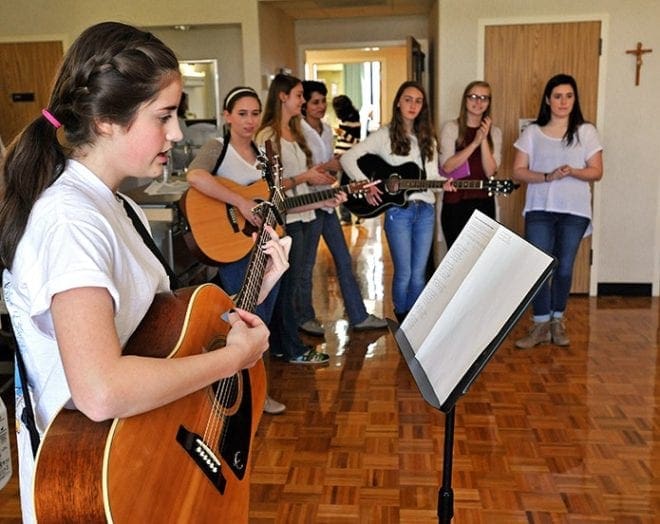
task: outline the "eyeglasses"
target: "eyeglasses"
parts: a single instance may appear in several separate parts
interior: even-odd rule
[[[466,95],[467,100],[468,99],[476,102],[478,100],[483,102],[490,101],[491,97],[487,95],[468,94],[470,95]]]

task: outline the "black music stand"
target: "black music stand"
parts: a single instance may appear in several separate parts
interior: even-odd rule
[[[501,233],[508,241],[517,245],[534,263],[527,265],[521,281],[511,286],[513,296],[506,303],[509,310],[501,312],[500,320],[490,326],[489,341],[484,348],[472,348],[468,369],[455,375],[438,388],[438,370],[424,366],[430,353],[443,351],[442,347],[418,347],[417,350],[425,349],[427,358],[420,360],[405,331],[406,327],[414,331],[415,321],[410,322],[408,317],[401,325],[388,318],[388,325],[424,399],[433,407],[445,413],[445,426],[442,483],[438,493],[438,523],[449,524],[453,516],[453,499],[452,478],[455,408],[457,400],[465,394],[508,335],[542,286],[550,276],[556,264],[556,260],[542,252],[514,233],[479,212],[474,213],[468,224],[473,230],[471,234],[467,225],[457,240],[455,246],[463,241],[463,245],[459,249],[469,248],[471,240],[462,236],[491,230],[494,238]],[[438,272],[443,272],[449,280],[457,259],[449,260],[450,250],[408,315],[426,314],[430,306],[429,300],[437,301],[448,288],[444,284],[437,286]],[[464,294],[474,299],[475,288],[474,276],[464,276],[473,280]],[[422,338],[433,337],[433,330],[429,328],[429,319],[425,319]],[[503,251],[500,263],[515,267],[515,259],[508,259]],[[453,300],[462,300],[460,286],[454,290],[448,304]],[[497,300],[499,296],[484,296],[482,303],[492,300]],[[469,346],[474,341],[465,339],[463,347]],[[420,332],[415,338],[419,346]],[[490,287],[484,292],[492,291],[495,287]],[[442,267],[448,261],[448,267]],[[439,316],[435,324],[440,322]],[[478,257],[474,268],[479,262]]]

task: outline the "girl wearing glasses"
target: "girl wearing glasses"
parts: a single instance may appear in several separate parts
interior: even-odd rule
[[[501,161],[502,132],[499,128],[492,125],[491,115],[491,87],[486,81],[473,81],[467,85],[463,94],[458,118],[445,123],[440,132],[440,165],[447,177],[480,180],[495,176]],[[489,196],[485,190],[465,190],[454,192],[445,192],[441,212],[441,221],[443,233],[449,249],[476,208],[490,217],[495,219],[495,202],[493,196]]]

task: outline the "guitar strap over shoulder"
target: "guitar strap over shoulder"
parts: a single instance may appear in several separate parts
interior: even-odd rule
[[[40,436],[36,424],[35,416],[28,385],[27,371],[16,339],[14,337],[16,365],[23,396],[25,406],[21,415],[20,419],[27,429],[29,433],[31,446],[34,458],[36,458],[38,449],[40,444]]]
[[[230,134],[228,130],[223,137],[223,143],[221,151],[210,174],[216,175],[226,155],[226,154],[230,140]],[[259,156],[260,152],[254,141],[251,141],[251,145],[257,156]]]
[[[173,270],[163,256],[153,239],[140,219],[136,212],[126,199],[117,192],[117,196],[121,199],[125,209],[133,224],[146,245],[161,263],[163,266],[170,280],[170,289],[174,290],[180,287],[177,277]]]
[[[425,156],[423,151],[420,151],[422,167],[422,172],[423,174],[422,179],[425,180],[427,179],[427,175],[425,167]]]

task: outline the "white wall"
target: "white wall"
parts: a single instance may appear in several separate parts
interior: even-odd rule
[[[599,127],[605,146],[605,174],[596,191],[594,254],[596,283],[653,283],[654,294],[660,294],[660,176],[656,175],[657,148],[660,143],[660,126],[655,118],[660,112],[660,36],[657,27],[660,16],[660,3],[656,0],[515,0],[501,1],[472,0],[438,0],[439,8],[432,14],[438,18],[439,34],[430,39],[438,42],[436,80],[438,107],[437,122],[453,114],[464,84],[483,73],[479,69],[479,31],[484,21],[504,18],[526,22],[564,20],[568,17],[592,17],[607,20],[601,71],[604,76],[599,104]],[[257,0],[196,0],[194,9],[187,2],[117,0],[105,3],[76,0],[33,0],[27,4],[19,0],[2,0],[0,19],[0,41],[22,40],[56,34],[72,40],[83,29],[92,23],[105,19],[120,20],[143,26],[159,26],[179,24],[240,24],[245,84],[259,86],[262,78]],[[425,39],[430,25],[425,17],[310,21],[295,24],[296,44],[379,41],[402,40],[408,33]],[[639,40],[654,52],[645,56],[640,86],[634,87],[635,60],[624,51],[633,48]]]
[[[604,144],[605,167],[603,180],[597,185],[596,194],[594,249],[595,267],[592,291],[597,283],[652,283],[654,295],[660,294],[660,178],[657,174],[657,149],[660,144],[660,127],[656,118],[660,113],[660,37],[656,27],[660,17],[660,2],[649,0],[622,1],[618,0],[556,0],[552,2],[537,0],[513,0],[506,2],[486,2],[479,0],[439,0],[439,118],[452,116],[464,84],[483,74],[479,61],[480,25],[489,20],[507,19],[533,23],[565,20],[569,17],[605,19],[604,52],[601,61],[602,91],[599,95],[599,128]],[[639,41],[655,52],[645,55],[640,86],[634,86],[635,59],[624,51],[634,48]]]
[[[151,29],[155,35],[172,48],[180,60],[191,60],[216,59],[218,66],[218,88],[219,94],[218,107],[221,116],[222,110],[222,102],[228,91],[235,86],[244,84],[243,56],[241,34],[241,27],[237,24],[229,24],[227,25],[218,25],[198,26],[188,31],[179,31],[169,28],[155,28]]]
[[[242,56],[238,56],[244,71],[244,83],[257,86],[260,81],[260,57],[257,0],[196,0],[192,3],[170,0],[149,1],[117,0],[110,2],[92,2],[85,0],[32,0],[26,3],[20,0],[2,0],[0,11],[0,41],[41,40],[48,35],[62,35],[67,46],[83,30],[90,25],[105,20],[115,20],[142,27],[171,26],[178,24],[201,25],[238,25],[241,29],[241,40]]]

